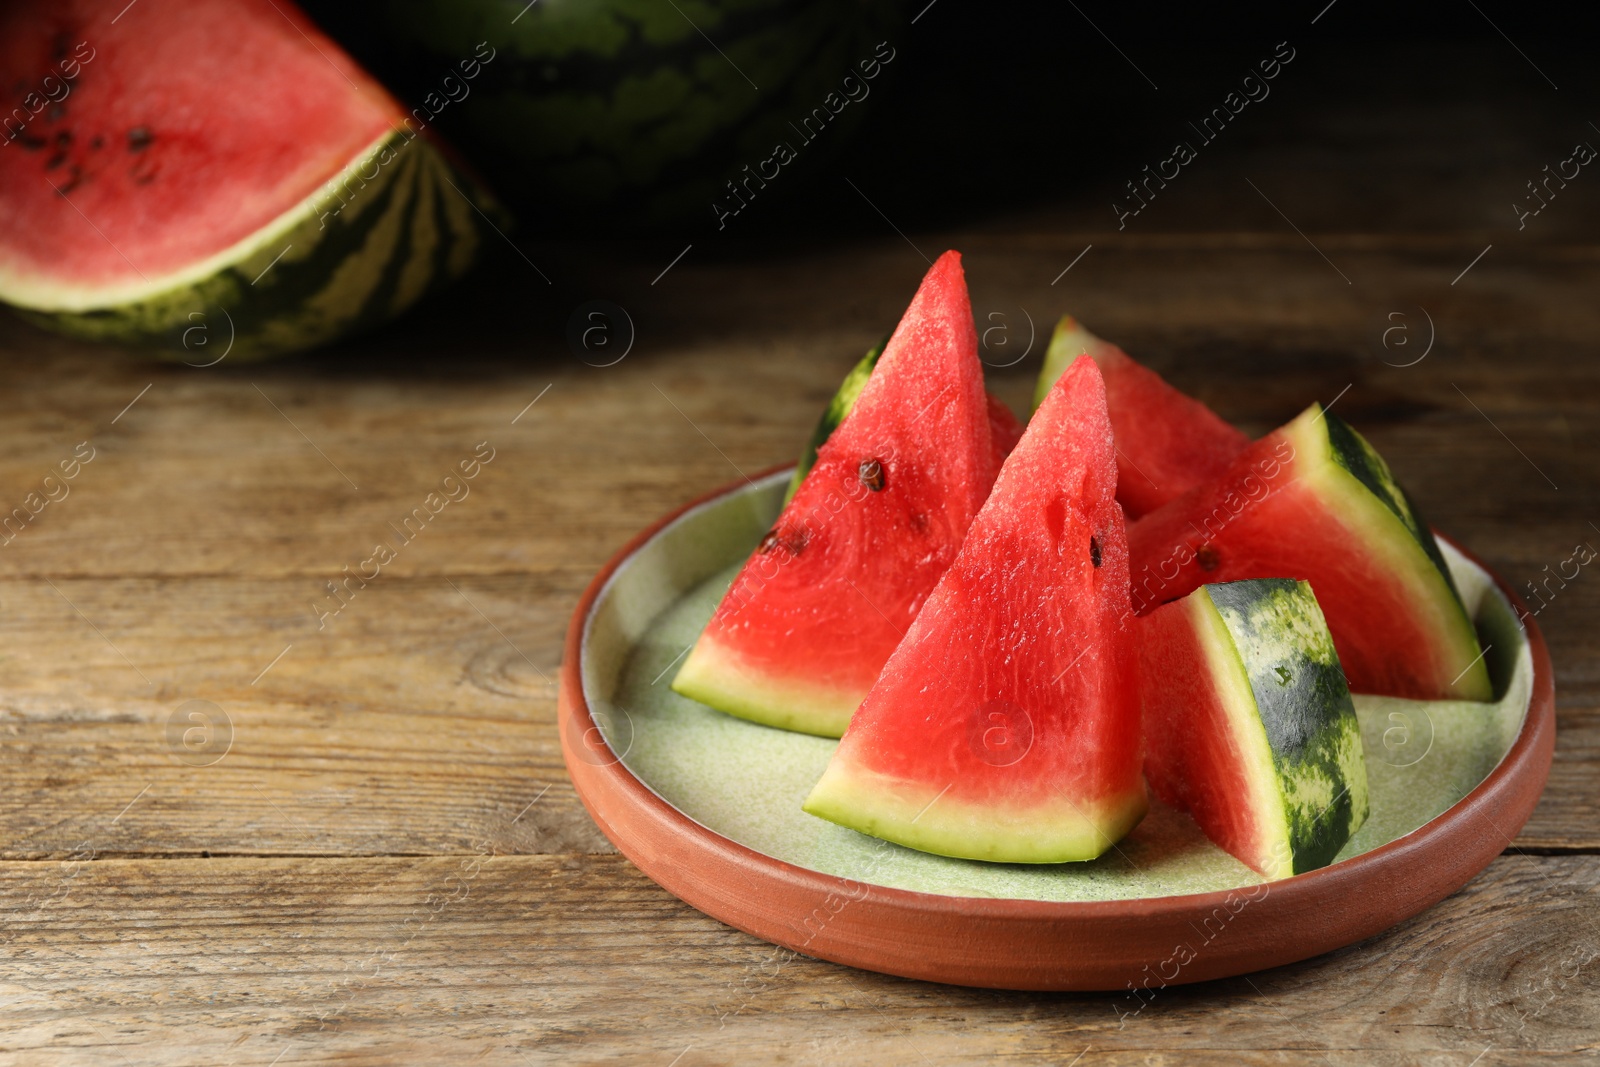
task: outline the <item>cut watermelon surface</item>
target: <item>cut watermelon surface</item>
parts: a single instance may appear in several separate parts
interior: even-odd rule
[[[732,585],[671,685],[678,693],[761,724],[838,737],[950,562],[994,482],[994,455],[975,329],[959,255],[948,251],[929,271],[849,413],[823,444],[811,471]]]
[[[213,357],[231,337],[236,358],[307,346],[395,314],[440,281],[462,273],[478,251],[480,193],[428,143],[399,104],[286,0],[145,0],[129,10],[124,2],[24,0],[0,11],[0,231],[0,297],[36,321],[77,335],[144,346],[190,361],[202,354],[193,341],[208,333]]]
[[[1491,700],[1491,685],[1477,637],[1432,534],[1377,452],[1341,419],[1314,404],[1294,420],[1239,454],[1221,478],[1194,489],[1129,525],[1133,602],[1142,615],[1209,582],[1271,577],[1309,580],[1325,616],[1352,691],[1421,699]]]
[[[818,451],[851,410],[880,358],[888,339],[871,349],[848,373],[821,416],[790,480],[784,499],[785,504],[792,500],[800,485],[815,463]],[[993,466],[996,473],[1022,435],[1023,427],[1003,401],[988,392],[986,398],[993,450]]]
[[[997,474],[1006,459],[1020,441],[1025,428],[1005,403],[991,393],[986,397],[991,436],[993,468]]]
[[[1286,579],[1259,579],[1204,586],[1140,621],[1142,705],[1147,751],[1145,767],[1150,788],[1167,804],[1189,812],[1213,842],[1267,878],[1281,878],[1327,865],[1367,818],[1368,788],[1358,719],[1325,620],[1309,584]]]
[[[1091,360],[1079,360],[1060,380],[1032,419],[960,551],[856,713],[825,773],[804,804],[806,811],[853,829],[924,851],[980,860],[1045,863],[1095,858],[1128,832],[1144,814],[1135,636],[1128,595],[1127,551],[1121,510],[1115,501],[1116,468],[1101,376]]]
[[[1095,360],[1105,380],[1108,409],[1117,447],[1118,497],[1130,519],[1140,517],[1195,486],[1219,477],[1237,455],[1249,445],[1249,438],[1217,416],[1206,405],[1174,389],[1161,376],[1128,357],[1121,349],[1095,336],[1070,316],[1064,316],[1055,328],[1036,390],[1036,406],[1067,366],[1082,353]]]

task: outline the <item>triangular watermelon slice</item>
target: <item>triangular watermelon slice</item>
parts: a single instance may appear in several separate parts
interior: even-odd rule
[[[950,562],[995,480],[995,462],[974,324],[959,255],[949,251],[932,266],[849,414],[821,447],[815,465],[733,584],[671,685],[677,692],[734,715],[765,724],[825,736],[838,737]]]
[[[1142,615],[1205,584],[1256,578],[1291,578],[1309,581],[1315,591],[1352,691],[1419,699],[1490,700],[1492,688],[1476,633],[1429,527],[1376,451],[1343,420],[1314,403],[1294,420],[1243,451],[1219,479],[1197,487],[1128,526],[1134,603]]]
[[[785,505],[792,499],[816,462],[818,451],[849,414],[876,366],[889,340],[887,336],[870,350],[849,371],[820,417],[791,477],[784,500]],[[993,466],[996,473],[1021,437],[1024,428],[1007,405],[991,393],[987,393],[986,398],[991,431]]]
[[[1120,348],[1095,336],[1069,315],[1057,323],[1036,388],[1036,407],[1066,367],[1082,353],[1094,359],[1105,380],[1108,408],[1117,448],[1118,482],[1117,496],[1130,520],[1136,519],[1195,486],[1220,476],[1235,456],[1250,444],[1249,438],[1216,415],[1207,406],[1172,387],[1160,375],[1129,358]]]
[[[1127,550],[1122,511],[1115,501],[1116,468],[1101,376],[1092,360],[1082,359],[1063,375],[1029,424],[955,559],[860,707],[824,774],[805,802],[804,810],[850,828],[930,853],[993,861],[1047,863],[1094,858],[1129,831],[1147,810],[1142,778],[1137,646],[1129,597]]]

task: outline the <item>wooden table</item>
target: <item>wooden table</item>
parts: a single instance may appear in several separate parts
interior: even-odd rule
[[[1514,844],[1466,889],[1410,922],[1347,950],[1274,971],[1165,992],[1141,1011],[1120,995],[1042,995],[937,987],[796,957],[708,919],[667,895],[611,849],[575,798],[559,754],[552,680],[571,606],[591,574],[639,527],[691,496],[794,455],[842,372],[900,311],[925,267],[920,254],[887,228],[876,235],[752,261],[731,249],[699,249],[648,285],[676,248],[615,249],[603,291],[591,249],[529,245],[540,265],[587,297],[623,297],[638,333],[627,359],[604,369],[577,361],[548,322],[524,329],[516,312],[538,281],[513,267],[341,352],[282,363],[200,369],[118,360],[0,318],[0,508],[15,508],[77,449],[93,458],[0,552],[0,894],[0,1062],[21,1064],[744,1063],[1352,1064],[1594,1062],[1600,973],[1600,578],[1585,567],[1539,614],[1557,667],[1559,750],[1544,801]],[[1275,223],[1228,233],[1080,232],[1016,219],[956,233],[912,233],[920,250],[963,249],[980,321],[1001,312],[1012,333],[1002,363],[1066,307],[1253,433],[1321,399],[1369,434],[1437,524],[1519,585],[1554,571],[1580,541],[1600,545],[1600,362],[1600,248],[1478,234],[1303,237]],[[493,459],[334,615],[330,591],[462,461]],[[1044,336],[1020,364],[990,369],[992,387],[1023,409]],[[1495,250],[1451,282],[1492,240]]]

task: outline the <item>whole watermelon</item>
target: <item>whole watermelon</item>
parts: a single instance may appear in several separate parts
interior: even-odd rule
[[[351,44],[418,112],[454,139],[503,196],[540,222],[578,229],[714,220],[713,198],[728,198],[727,182],[741,180],[786,143],[794,156],[761,192],[774,200],[844,144],[893,70],[903,41],[904,9],[900,3],[849,0],[446,0],[376,0],[359,29],[346,11],[324,16],[336,35],[342,22],[375,39]]]

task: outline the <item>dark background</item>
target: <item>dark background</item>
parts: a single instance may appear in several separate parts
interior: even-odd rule
[[[567,315],[585,299],[608,298],[670,329],[671,301],[648,283],[690,241],[699,262],[774,262],[888,234],[977,228],[1020,235],[1043,228],[1098,234],[1101,247],[1130,235],[1166,232],[1287,231],[1291,224],[1307,234],[1478,234],[1501,243],[1592,240],[1600,221],[1588,168],[1562,192],[1561,208],[1518,229],[1513,203],[1526,198],[1526,184],[1584,140],[1600,143],[1600,73],[1593,59],[1600,14],[1576,5],[1515,5],[1496,0],[1400,5],[1363,0],[1217,5],[982,5],[959,0],[912,0],[891,77],[879,81],[863,128],[825,163],[756,202],[722,233],[711,221],[632,233],[591,212],[551,207],[511,232],[518,250],[540,264],[558,263],[553,287],[535,282],[516,250],[496,247],[474,280],[377,334],[341,348],[353,357],[388,346],[395,333],[442,337],[463,314],[473,314],[485,344],[561,348]],[[1285,40],[1296,52],[1262,101],[1250,103],[1212,144],[1202,145],[1190,128]],[[1181,137],[1201,154],[1121,233],[1111,203],[1128,201],[1122,184],[1165,157]],[[394,65],[349,5],[311,4],[312,13],[359,58],[380,69]],[[517,296],[518,315],[503,315],[508,295]]]

